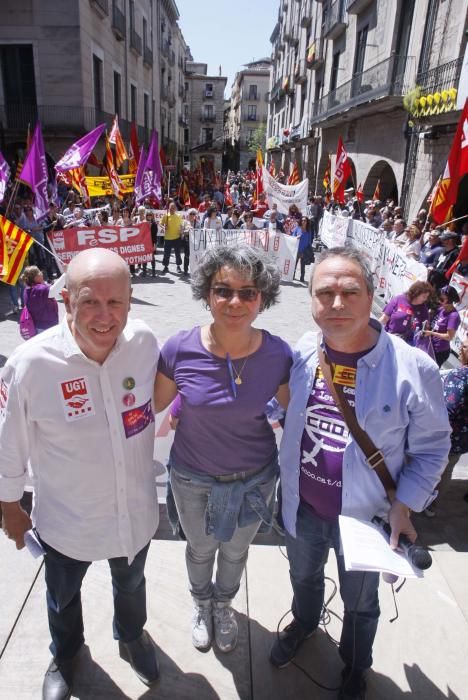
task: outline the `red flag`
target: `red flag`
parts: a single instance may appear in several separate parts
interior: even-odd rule
[[[431,209],[432,218],[436,223],[441,224],[450,219],[453,206],[456,202],[459,183],[463,176],[468,173],[468,98],[465,102],[463,111],[458,124],[454,140],[449,154],[447,163],[439,186],[434,196]]]
[[[230,190],[230,185],[226,182],[224,194],[225,198],[225,202],[226,206],[233,206],[233,203]]]
[[[130,156],[130,150],[134,158],[133,159],[135,162],[135,172],[137,171],[140,155],[140,150],[138,140],[137,129],[136,125],[133,120],[131,124],[130,137],[130,141],[129,156]],[[132,166],[131,158],[129,157],[130,162],[131,166]]]
[[[345,151],[341,135],[339,138],[336,158],[335,171],[333,185],[333,194],[334,200],[340,203],[344,203],[344,191],[347,181],[351,174],[351,167],[347,152]]]
[[[297,163],[297,161],[294,161],[294,164],[289,177],[288,180],[288,185],[295,185],[299,183],[300,181],[299,171]]]
[[[455,261],[445,274],[446,278],[449,280],[451,276],[461,262],[468,262],[468,236],[464,242]]]
[[[364,201],[364,192],[362,186],[362,184],[360,183],[357,189],[356,193],[356,197],[358,201],[358,202],[363,203]]]
[[[103,166],[103,164],[92,152],[88,159],[87,163],[88,165],[92,165],[97,168],[101,169]]]
[[[273,160],[272,159],[269,168],[269,173],[272,177],[276,179],[276,174],[277,176],[275,165]]]
[[[374,200],[372,201],[379,200],[379,202],[381,198],[380,187],[380,178],[377,182],[374,193],[372,199]]]

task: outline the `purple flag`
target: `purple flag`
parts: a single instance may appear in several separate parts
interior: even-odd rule
[[[147,196],[143,192],[143,186],[142,188],[143,178],[144,172],[146,164],[146,156],[145,151],[143,146],[140,152],[140,156],[136,175],[135,180],[134,190],[135,194],[135,200],[138,205]]]
[[[86,163],[94,148],[105,128],[107,124],[101,124],[81,138],[71,146],[60,160],[56,163],[55,168],[57,172],[64,172],[78,167]]]
[[[19,179],[30,187],[34,195],[34,207],[33,205],[35,219],[38,221],[47,216],[49,210],[48,201],[48,171],[40,123],[41,122],[37,122],[29,151],[24,163]]]
[[[2,153],[0,151],[0,204],[3,202],[6,190],[10,175],[10,169],[7,162],[4,158]]]
[[[161,201],[161,188],[162,168],[159,155],[158,136],[154,129],[146,160],[143,165],[138,186],[137,202],[148,197],[154,197]],[[137,181],[143,159],[140,154],[139,166],[135,183],[135,192],[137,192]]]

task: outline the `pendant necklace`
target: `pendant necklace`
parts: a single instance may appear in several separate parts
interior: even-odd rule
[[[210,334],[215,343],[219,347],[225,352],[226,358],[231,376],[232,380],[236,386],[240,386],[243,382],[242,378],[242,374],[245,368],[247,362],[249,358],[249,355],[252,343],[252,337],[250,337],[248,346],[247,350],[247,354],[242,365],[238,371],[234,364],[228,352],[226,352],[220,342],[218,341],[211,328],[210,329]],[[235,377],[232,377],[232,370],[234,373]]]

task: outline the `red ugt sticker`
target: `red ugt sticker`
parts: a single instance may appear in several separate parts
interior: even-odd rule
[[[60,383],[64,406],[65,417],[67,421],[73,421],[81,418],[88,417],[95,414],[92,398],[88,387],[86,377],[81,377]]]

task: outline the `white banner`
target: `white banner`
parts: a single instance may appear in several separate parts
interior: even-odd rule
[[[460,297],[460,303],[455,305],[456,308],[460,316],[461,321],[454,338],[451,343],[452,349],[458,354],[460,351],[461,344],[468,334],[468,279],[457,273],[454,273],[450,280],[450,285],[456,289]]]
[[[344,246],[347,238],[350,219],[345,217],[337,217],[324,210],[321,222],[320,236],[323,243],[328,247]]]
[[[427,279],[427,269],[423,264],[405,256],[399,248],[385,238],[385,233],[369,225],[362,222],[334,216],[328,212],[324,212],[320,233],[321,239],[329,248],[343,245],[343,231],[347,229],[347,243],[359,249],[374,274],[376,291],[384,294],[386,299],[405,292],[414,281]]]
[[[263,166],[263,187],[268,200],[269,208],[275,202],[280,213],[288,214],[289,208],[294,203],[301,212],[305,212],[307,208],[308,186],[308,179],[306,178],[296,185],[285,185],[280,183],[271,176],[267,169]]]
[[[196,229],[190,232],[190,265],[191,273],[195,269],[200,258],[207,249],[221,245],[228,245],[245,244],[262,249],[277,264],[282,276],[282,281],[292,281],[296,262],[299,238],[290,236],[277,231],[273,232],[267,229],[257,230],[248,230],[238,229],[228,230],[224,229],[216,231],[211,229]]]

